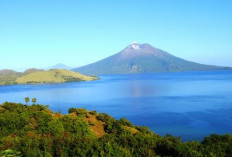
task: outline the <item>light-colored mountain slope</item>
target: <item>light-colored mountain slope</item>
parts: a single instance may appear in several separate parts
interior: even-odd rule
[[[93,76],[89,76],[83,75],[77,72],[70,71],[65,69],[54,69],[46,71],[45,70],[37,69],[29,69],[22,73],[11,70],[0,70],[0,85],[5,85],[22,84],[47,83],[58,83],[67,82],[86,81],[97,80],[98,78]]]
[[[16,80],[17,84],[26,84],[43,83],[59,83],[66,82],[83,81],[87,81],[94,80],[98,79],[96,77],[83,75],[79,73],[70,71],[63,69],[51,69],[53,70],[37,72],[28,74],[28,75],[23,76],[17,79]]]

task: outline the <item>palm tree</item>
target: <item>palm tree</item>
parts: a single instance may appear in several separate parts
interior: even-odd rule
[[[30,100],[30,98],[29,97],[25,97],[25,101],[27,105],[28,104]]]
[[[35,98],[32,99],[33,104],[35,104],[37,101],[37,99]]]

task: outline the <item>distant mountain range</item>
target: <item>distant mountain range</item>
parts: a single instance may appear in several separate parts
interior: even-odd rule
[[[170,54],[160,49],[154,47],[148,44],[140,44],[134,41],[133,43],[118,53],[109,57],[94,63],[81,67],[73,69],[73,71],[77,71],[85,74],[92,75],[115,74],[143,73],[164,72],[192,71],[207,70],[213,70],[232,69],[228,67],[213,66],[211,65],[206,65],[188,61],[177,57]]]

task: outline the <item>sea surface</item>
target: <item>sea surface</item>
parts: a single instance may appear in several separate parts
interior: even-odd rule
[[[190,140],[202,140],[203,137],[214,133],[221,134],[232,133],[232,71],[210,71],[206,72],[179,72],[165,73],[143,74],[119,75],[108,75],[100,76],[101,80],[88,82],[80,82],[57,84],[31,85],[0,86],[0,104],[6,101],[13,102],[19,102],[24,103],[24,98],[29,97],[31,98],[36,97],[39,104],[49,105],[49,108],[56,112],[60,111],[65,114],[70,107],[83,108],[90,110],[95,110],[109,114],[118,119],[125,117],[137,125],[147,126],[156,133],[162,135],[171,134],[175,136],[181,136],[183,141]]]

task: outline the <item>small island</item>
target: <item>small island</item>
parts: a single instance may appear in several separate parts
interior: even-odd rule
[[[33,69],[29,69],[22,73],[11,70],[1,70],[0,73],[0,85],[5,85],[24,84],[35,84],[54,83],[62,83],[69,82],[88,81],[97,80],[98,78],[94,76],[89,76],[81,74],[77,72],[70,71],[65,69],[53,69],[49,70]]]

